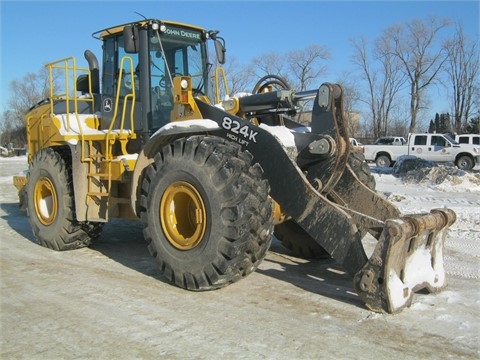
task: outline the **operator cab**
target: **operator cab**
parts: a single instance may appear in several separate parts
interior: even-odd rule
[[[173,79],[177,76],[191,76],[194,96],[209,96],[209,71],[212,65],[208,62],[207,49],[208,38],[215,40],[219,63],[224,63],[225,48],[216,37],[217,31],[208,32],[198,27],[156,20],[147,20],[136,23],[127,24],[93,33],[94,37],[103,41],[103,67],[101,79],[101,94],[100,109],[102,121],[102,128],[108,128],[112,120],[116,120],[113,128],[135,129],[134,131],[147,137],[172,120],[170,114],[173,108]]]

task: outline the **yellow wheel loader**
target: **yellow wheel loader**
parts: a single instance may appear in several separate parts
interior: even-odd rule
[[[265,256],[274,234],[288,247],[299,255],[307,257],[333,257],[353,278],[353,287],[368,308],[378,312],[395,313],[410,305],[415,291],[425,288],[431,292],[439,291],[446,285],[442,250],[447,230],[457,217],[450,209],[436,209],[427,214],[402,215],[398,209],[375,192],[375,183],[361,156],[350,151],[349,136],[342,109],[343,91],[339,85],[327,83],[312,91],[295,92],[279,77],[272,76],[261,79],[251,94],[218,99],[219,78],[207,58],[207,44],[213,43],[220,65],[225,62],[225,43],[217,32],[179,23],[149,19],[104,29],[92,35],[102,41],[102,68],[92,51],[84,52],[89,67],[79,67],[72,56],[46,65],[53,79],[63,79],[61,89],[54,89],[52,80],[50,97],[32,107],[27,116],[29,175],[15,177],[14,182],[28,211],[33,232],[40,245],[57,250],[68,250],[86,246],[99,237],[103,225],[114,217],[138,219],[144,224],[143,234],[161,272],[168,280],[182,288],[200,291],[220,288],[237,281],[254,271]],[[311,126],[306,129],[294,120],[300,103],[313,99]],[[369,233],[377,239],[377,245],[369,259],[361,240]]]

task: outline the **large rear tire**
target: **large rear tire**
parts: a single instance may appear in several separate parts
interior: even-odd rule
[[[249,153],[243,152],[238,145],[216,137],[193,136],[187,139],[179,139],[163,148],[154,158],[154,162],[146,169],[141,187],[140,206],[140,217],[144,225],[144,234],[150,253],[155,259],[163,276],[176,285],[183,288],[196,291],[216,289],[237,281],[254,271],[264,258],[271,242],[271,236],[273,231],[272,202],[268,195],[269,189],[268,183],[262,179],[263,172],[259,165],[251,165],[252,157]]]
[[[291,251],[292,255],[300,258],[309,259],[325,259],[330,257],[327,251],[322,247],[304,230],[293,220],[288,220],[275,226],[274,233],[276,237],[282,244],[284,246]],[[349,164],[352,170],[363,183],[370,189],[375,190],[376,184],[373,176],[367,163],[365,162],[362,154],[351,152],[349,156]]]
[[[35,237],[41,246],[60,251],[76,249],[87,246],[100,235],[104,223],[80,222],[76,221],[73,186],[70,165],[64,148],[57,152],[50,148],[46,148],[38,151],[34,156],[29,169],[29,177],[27,187],[27,192],[29,220]]]

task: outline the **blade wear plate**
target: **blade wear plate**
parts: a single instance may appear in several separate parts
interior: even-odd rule
[[[413,293],[425,288],[430,292],[438,292],[446,286],[446,280],[443,262],[443,250],[445,238],[449,227],[456,221],[456,214],[450,209],[435,209],[428,214],[404,216],[400,219],[388,220],[374,251],[364,268],[355,275],[354,282],[355,289],[368,308],[376,312],[397,313],[412,303]]]

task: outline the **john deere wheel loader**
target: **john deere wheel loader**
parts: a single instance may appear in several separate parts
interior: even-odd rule
[[[101,30],[92,35],[103,42],[102,69],[92,51],[85,51],[88,68],[78,67],[75,58],[66,58],[46,65],[52,78],[63,78],[62,90],[55,90],[51,79],[51,97],[32,107],[27,116],[29,173],[27,177],[16,176],[14,183],[25,197],[33,233],[41,245],[57,250],[68,250],[87,246],[99,236],[103,225],[114,217],[139,219],[144,225],[143,234],[162,274],[175,285],[190,290],[207,290],[220,288],[237,281],[255,271],[267,252],[274,232],[286,246],[306,256],[331,256],[352,276],[354,288],[369,309],[379,312],[395,313],[410,305],[414,291],[425,288],[431,292],[439,291],[446,285],[442,251],[447,229],[455,220],[455,213],[447,209],[435,209],[428,214],[402,215],[396,207],[377,194],[368,168],[357,155],[350,153],[349,136],[343,115],[343,91],[339,85],[324,82],[317,90],[294,92],[278,77],[267,77],[261,80],[251,95],[215,101],[210,86],[210,64],[207,58],[207,43],[213,41],[219,63],[224,63],[225,44],[217,32],[178,23],[150,19]],[[300,103],[313,98],[311,128],[307,131],[298,131],[301,125],[293,120]],[[361,240],[368,232],[379,241],[371,257],[367,257]]]

